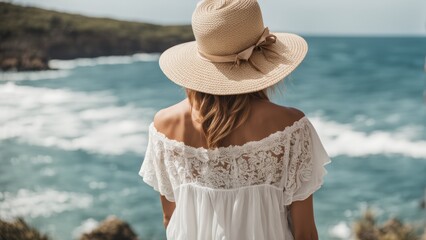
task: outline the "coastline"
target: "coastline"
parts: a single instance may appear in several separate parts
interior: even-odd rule
[[[118,56],[133,55],[139,53],[158,53],[178,43],[195,40],[190,25],[160,25],[138,22],[124,21],[106,18],[99,18],[53,11],[34,7],[27,7],[4,2],[0,2],[0,44],[0,71],[25,71],[54,70],[49,65],[49,61],[53,59],[64,60],[83,58],[95,58],[105,56]]]
[[[160,53],[137,53],[130,55],[108,56],[103,56],[91,58],[79,58],[66,60],[56,59],[49,60],[47,63],[48,68],[42,69],[20,71],[16,70],[0,71],[0,82],[9,81],[23,81],[28,80],[30,81],[44,79],[54,79],[67,76],[70,74],[70,70],[80,67],[93,67],[99,65],[110,65],[129,64],[137,62],[149,62],[158,61]]]

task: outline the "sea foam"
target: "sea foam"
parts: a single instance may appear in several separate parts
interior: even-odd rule
[[[348,224],[344,221],[340,221],[339,223],[330,228],[328,234],[333,237],[338,239],[347,240],[351,239],[352,233],[351,229]]]
[[[92,58],[80,58],[69,60],[58,60],[54,59],[49,61],[49,67],[54,70],[31,71],[15,72],[17,71],[4,72],[0,71],[0,81],[30,81],[45,80],[58,79],[67,77],[71,75],[71,71],[69,70],[79,67],[90,67],[100,65],[106,65],[129,64],[136,62],[149,62],[158,61],[160,54],[158,53],[138,53],[138,54],[119,56],[107,56]]]
[[[142,155],[145,150],[146,134],[148,122],[147,116],[152,115],[153,109],[138,108],[131,105],[116,106],[118,100],[110,92],[97,92],[93,93],[77,92],[60,89],[38,88],[27,86],[19,86],[10,82],[0,86],[0,139],[15,139],[23,143],[47,147],[55,147],[67,150],[75,150],[80,149],[95,153],[117,155],[131,152]]]
[[[9,82],[0,86],[0,140],[13,138],[25,143],[40,146],[60,148],[66,150],[75,150],[80,149],[95,153],[117,155],[128,153],[144,154],[147,138],[147,129],[155,110],[151,108],[143,108],[134,106],[130,104],[122,106],[118,105],[118,99],[109,92],[96,92],[92,93],[78,92],[62,89],[37,88],[28,86],[19,86]],[[376,131],[368,133],[354,129],[350,124],[339,123],[317,116],[308,116],[320,136],[326,150],[331,157],[340,155],[355,156],[364,156],[374,154],[398,154],[415,158],[426,158],[426,140],[415,140],[413,130],[418,131],[422,126],[404,126],[391,132],[383,131]]]
[[[392,154],[398,154],[414,158],[426,158],[426,140],[413,140],[416,135],[412,130],[424,129],[422,126],[404,126],[391,132],[383,131],[374,131],[370,133],[354,130],[352,126],[349,124],[338,123],[334,121],[327,121],[318,117],[311,117],[311,120],[321,139],[326,149],[330,156],[346,155],[356,157],[377,154],[391,155]]]
[[[47,80],[56,79],[68,77],[70,75],[70,71],[66,70],[45,70],[43,71],[36,71],[14,72],[1,72],[0,70],[0,81],[28,81]]]
[[[10,220],[20,216],[35,218],[36,217],[48,217],[55,214],[76,209],[84,209],[90,207],[93,201],[93,197],[87,194],[70,192],[59,191],[52,189],[48,189],[40,191],[34,191],[26,189],[21,189],[16,193],[4,192],[0,194],[0,217],[4,219]]]
[[[158,61],[160,54],[158,53],[139,53],[137,54],[121,56],[107,56],[92,58],[79,58],[71,60],[49,60],[49,67],[55,69],[72,69],[78,67],[87,67],[101,65],[109,65],[124,64],[128,64],[136,62],[147,62]]]
[[[99,224],[100,223],[96,220],[92,218],[91,218],[84,220],[81,224],[81,225],[74,229],[72,233],[73,239],[79,239],[83,234],[88,233],[89,233],[95,229]]]

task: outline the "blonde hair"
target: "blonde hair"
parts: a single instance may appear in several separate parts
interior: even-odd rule
[[[262,100],[270,100],[268,94],[268,88],[255,92],[233,95],[214,95],[185,88],[186,93],[191,106],[191,115],[194,104],[196,104],[198,108],[200,118],[199,121],[201,124],[203,134],[207,141],[207,148],[214,148],[219,147],[224,138],[228,136],[233,130],[243,124],[247,119],[251,110],[251,100],[259,99]]]

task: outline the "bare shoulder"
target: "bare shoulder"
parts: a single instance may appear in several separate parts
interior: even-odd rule
[[[153,123],[154,121],[154,127],[160,132],[164,133],[166,136],[171,134],[176,125],[178,125],[181,120],[182,122],[182,116],[184,112],[184,107],[183,101],[180,102],[175,104],[168,107],[162,109],[157,112],[154,116]]]
[[[287,107],[288,110],[291,111],[292,115],[293,115],[294,119],[296,119],[295,121],[299,120],[305,116],[305,114],[302,110],[292,107]]]
[[[268,122],[273,125],[279,125],[283,126],[290,125],[295,122],[299,120],[305,116],[304,112],[298,108],[280,105],[267,101],[260,101],[254,105],[255,113],[258,117],[258,119],[262,119],[263,122]],[[263,116],[269,116],[267,117],[261,117]]]

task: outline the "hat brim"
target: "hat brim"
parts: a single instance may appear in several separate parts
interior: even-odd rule
[[[198,55],[196,41],[188,42],[176,45],[168,49],[161,54],[159,61],[160,68],[169,79],[180,86],[202,92],[218,95],[227,95],[240,94],[258,91],[273,85],[281,80],[291,73],[302,61],[306,55],[308,48],[306,41],[301,37],[295,34],[287,33],[272,33],[277,37],[276,42],[271,45],[271,48],[280,55],[270,54],[265,55],[260,51],[254,51],[251,59],[262,72],[255,69],[250,63],[243,61],[238,66],[233,63],[216,63],[205,60]]]

